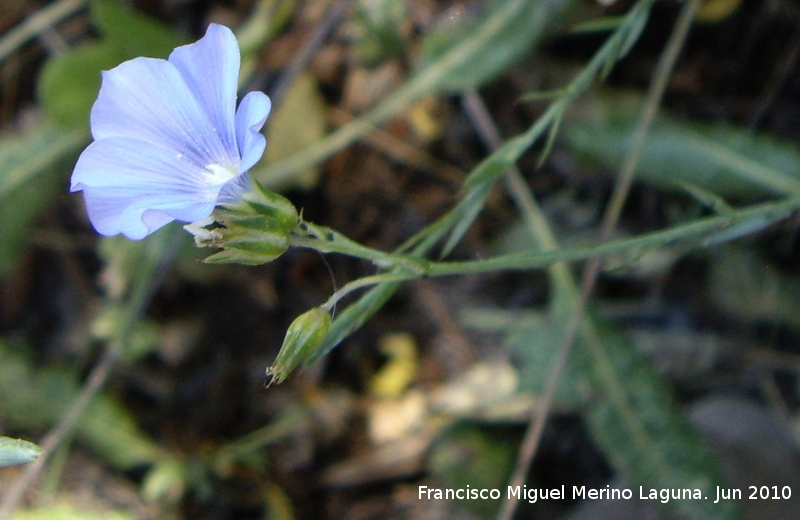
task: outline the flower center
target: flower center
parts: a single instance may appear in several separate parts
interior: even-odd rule
[[[210,185],[215,186],[224,184],[238,176],[237,172],[218,164],[210,164],[205,167],[206,180]]]

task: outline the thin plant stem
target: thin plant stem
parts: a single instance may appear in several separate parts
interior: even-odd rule
[[[656,67],[653,79],[644,103],[644,109],[637,123],[632,144],[616,182],[614,191],[601,226],[601,240],[606,240],[610,237],[618,222],[624,202],[627,197],[648,135],[678,56],[686,40],[695,13],[700,4],[700,0],[688,0],[684,5],[668,42]],[[510,487],[523,485],[530,468],[531,463],[538,449],[559,380],[565,368],[569,353],[574,343],[585,313],[589,298],[594,289],[601,266],[601,259],[592,259],[583,272],[580,296],[573,310],[560,346],[557,358],[540,405],[533,413],[517,459],[517,463],[509,483]],[[511,520],[518,504],[518,496],[507,497],[498,515],[498,520]]]
[[[554,249],[543,251],[539,248],[478,260],[456,261],[430,261],[410,255],[392,255],[363,246],[351,249],[338,242],[334,247],[322,240],[306,238],[293,240],[291,245],[311,249],[324,253],[339,253],[370,261],[381,267],[394,269],[390,273],[399,277],[394,281],[408,280],[423,277],[437,277],[484,273],[505,270],[526,270],[551,267],[560,262],[574,262],[623,253],[635,253],[631,261],[656,248],[684,243],[695,243],[702,247],[718,244],[784,219],[800,208],[800,197],[788,197],[779,201],[757,204],[738,210],[733,210],[724,215],[711,216],[662,230],[641,234],[631,238],[621,239],[592,246],[566,249]],[[540,212],[539,206],[534,206],[536,212]]]
[[[387,273],[363,277],[348,283],[336,291],[331,296],[321,307],[326,310],[331,311],[340,300],[349,294],[357,290],[383,283],[400,282],[418,279],[419,275],[411,273],[404,274],[392,272]]]

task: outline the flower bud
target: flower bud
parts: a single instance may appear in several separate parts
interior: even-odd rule
[[[270,380],[268,384],[279,383],[286,379],[294,368],[306,360],[321,346],[327,335],[331,322],[331,316],[329,312],[321,307],[317,307],[306,312],[295,319],[288,328],[281,348],[274,363],[267,369],[266,373]]]

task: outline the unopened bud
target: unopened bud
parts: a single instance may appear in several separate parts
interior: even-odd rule
[[[295,367],[309,358],[322,344],[326,337],[331,324],[331,316],[329,312],[321,307],[317,307],[306,312],[299,316],[292,322],[287,330],[283,343],[274,363],[265,371],[270,379],[268,384],[279,383],[285,380]]]

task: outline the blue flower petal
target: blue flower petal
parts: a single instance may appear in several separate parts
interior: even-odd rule
[[[102,235],[111,236],[121,233],[134,240],[139,240],[175,219],[161,211],[137,207],[138,195],[133,195],[121,193],[113,193],[107,189],[83,187],[83,191],[88,214],[96,230]]]
[[[208,216],[213,208],[213,203],[200,204],[195,202],[185,207],[179,207],[180,204],[187,204],[186,198],[168,193],[155,193],[145,201],[138,193],[131,194],[124,190],[86,187],[83,190],[88,214],[96,230],[103,235],[112,236],[121,233],[133,240],[140,240],[176,218],[176,213],[185,217],[177,220],[192,222],[204,219],[200,215]]]
[[[233,116],[235,109],[240,62],[240,53],[237,40],[229,28],[216,24],[210,24],[204,37],[192,44],[179,47],[172,52],[168,59],[178,70],[210,121],[230,156],[237,156]]]
[[[258,162],[264,152],[266,145],[266,139],[260,131],[265,123],[271,108],[271,100],[261,92],[251,92],[243,98],[235,116],[236,133],[241,160],[240,171],[245,172]]]
[[[98,98],[93,107],[91,115],[91,126],[93,137],[98,140],[114,137],[125,137],[156,145],[165,146],[183,154],[200,166],[219,164],[231,169],[238,169],[238,153],[231,154],[175,66],[164,60],[145,58],[136,58],[103,73],[103,81]]]
[[[113,137],[92,143],[80,156],[72,176],[71,191],[84,190],[90,218],[99,232],[103,234],[123,233],[131,238],[140,238],[153,231],[143,217],[146,210],[157,210],[173,219],[189,222],[204,219],[210,215],[222,189],[226,184],[236,180],[236,173],[217,169],[208,169],[200,167],[183,155],[163,147],[154,145],[144,146],[138,141],[122,137]],[[166,223],[157,218],[158,227]]]

